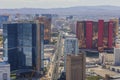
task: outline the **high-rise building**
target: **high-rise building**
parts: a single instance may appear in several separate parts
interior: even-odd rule
[[[112,43],[113,45],[113,38],[114,40],[113,35],[113,22],[111,21],[109,22],[108,33],[108,48],[112,48],[113,47]],[[114,46],[115,46],[115,45],[114,44]]]
[[[119,66],[120,66],[120,48],[116,48],[115,46],[114,51],[114,65]]]
[[[92,38],[93,26],[93,22],[91,21],[86,21],[86,48],[92,48]]]
[[[50,22],[52,19],[52,14],[40,14],[42,15],[40,16],[47,17]]]
[[[0,15],[0,28],[2,28],[2,23],[7,22],[9,18],[9,16],[7,15]]]
[[[78,21],[76,27],[76,36],[78,39],[79,44],[79,48],[86,48],[86,39],[85,41],[86,37],[86,30],[85,25],[86,27],[85,21]]]
[[[119,28],[120,23],[120,19],[113,19],[110,21],[114,21],[116,24],[116,36],[117,34],[116,39],[114,51],[114,65],[116,66],[120,66],[120,37],[119,39],[120,35],[120,26]]]
[[[72,54],[71,55],[67,55],[66,64],[66,80],[85,80],[85,55],[81,53],[81,54],[76,55]]]
[[[43,16],[41,17],[40,17],[36,20],[39,20],[39,22],[45,22],[43,23],[45,27],[44,28],[44,44],[46,44],[50,43],[51,39],[51,18],[50,18]]]
[[[99,20],[98,23],[98,46],[101,47],[103,46],[103,34],[104,24],[104,20]]]
[[[31,69],[36,68],[38,71],[44,67],[43,58],[44,60],[44,25],[43,23],[39,23],[38,21],[34,22],[23,22],[7,23],[3,24],[3,39],[4,55],[4,59],[9,62],[11,66],[11,70],[27,69]]]
[[[76,38],[66,38],[64,41],[64,53],[67,54],[78,54],[79,49],[78,48],[78,39]]]
[[[116,18],[114,19],[109,20],[112,21],[115,23],[115,28],[116,26],[115,30],[115,33],[118,37],[119,31],[119,23],[120,25],[119,19]]]
[[[98,22],[92,21],[78,21],[76,27],[76,37],[78,38],[79,44],[79,48],[92,49],[99,49],[97,50],[104,49],[110,49],[114,47],[115,46],[115,42],[114,39],[116,35],[116,23],[114,21],[104,22],[104,20],[99,20]]]
[[[67,54],[73,54],[77,55],[79,51],[78,46],[78,39],[76,38],[66,38],[64,41],[64,51],[65,65],[64,70],[66,73],[66,58]]]
[[[73,21],[69,21],[69,25],[71,32],[75,34],[76,32],[76,22],[72,20]]]

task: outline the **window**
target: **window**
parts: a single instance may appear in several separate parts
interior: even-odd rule
[[[7,80],[7,73],[3,73],[3,80]]]

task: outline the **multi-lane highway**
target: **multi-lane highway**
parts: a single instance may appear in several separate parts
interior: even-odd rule
[[[43,79],[41,80],[57,80],[60,75],[59,71],[60,59],[60,58],[62,54],[61,50],[62,51],[63,44],[62,46],[62,40],[63,36],[62,35],[62,31],[60,31],[57,41],[56,45],[55,46],[55,52],[50,63],[49,67],[50,67],[48,71],[47,72],[47,73]]]
[[[54,61],[54,66],[52,76],[52,80],[57,80],[59,76],[59,70],[58,72],[60,63],[60,58],[62,54],[61,50],[62,52],[62,39],[63,35],[62,37],[62,31],[60,31],[58,38],[57,44],[56,48],[57,47],[56,49]]]

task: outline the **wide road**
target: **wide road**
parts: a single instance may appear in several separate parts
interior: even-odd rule
[[[50,65],[48,66],[50,67],[46,75],[45,74],[45,78],[44,76],[41,80],[57,80],[59,76],[59,72],[58,69],[59,71],[60,59],[62,52],[61,53],[62,47],[62,43],[61,45],[62,37],[62,31],[60,31],[57,41],[56,45],[55,46],[56,49],[51,61]]]
[[[62,52],[61,53],[62,49],[62,41],[61,43],[62,39],[62,32],[61,30],[58,37],[57,46],[56,45],[57,48],[55,54],[54,63],[53,67],[54,65],[52,76],[52,80],[57,80],[59,76],[59,71],[58,73],[60,63],[60,59]]]

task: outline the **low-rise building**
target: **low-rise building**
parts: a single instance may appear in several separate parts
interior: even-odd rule
[[[112,65],[114,61],[114,54],[112,53],[101,53],[100,52],[99,57],[100,64]]]
[[[113,71],[120,73],[120,66],[110,66],[110,70]]]
[[[10,80],[10,64],[9,64],[5,62],[0,62],[0,80]]]

